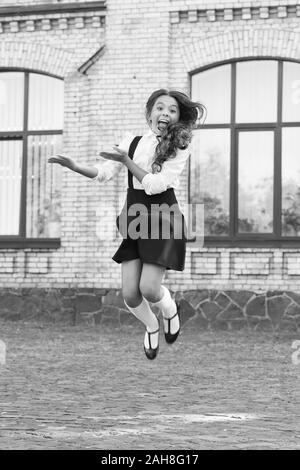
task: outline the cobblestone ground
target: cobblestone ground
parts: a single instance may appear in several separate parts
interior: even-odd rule
[[[0,337],[7,345],[6,365],[0,366],[0,449],[153,449],[300,449],[299,413],[300,365],[292,362],[292,343],[300,338],[290,333],[279,333],[276,337],[268,332],[238,331],[230,332],[218,331],[192,332],[183,330],[175,345],[166,345],[161,334],[159,357],[153,361],[146,360],[142,348],[143,331],[138,326],[115,330],[86,325],[76,327],[0,321]]]

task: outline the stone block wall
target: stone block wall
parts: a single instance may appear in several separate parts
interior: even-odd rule
[[[118,142],[126,131],[141,133],[147,129],[144,114],[144,106],[147,98],[154,89],[162,87],[174,87],[190,93],[189,73],[203,66],[237,58],[269,56],[300,60],[300,13],[297,3],[289,0],[281,1],[232,2],[164,0],[154,2],[133,0],[106,0],[104,10],[96,0],[94,10],[75,9],[71,12],[0,16],[0,69],[16,67],[43,72],[61,77],[65,84],[65,117],[63,143],[63,151],[82,163],[93,164],[100,149],[107,148]],[[115,219],[125,197],[126,171],[105,185],[93,184],[82,176],[63,170],[62,231],[60,248],[6,248],[0,250],[0,288],[5,289],[42,289],[75,291],[85,289],[119,289],[121,285],[120,266],[110,260],[121,241],[116,232]],[[189,242],[187,249],[186,270],[182,273],[171,271],[166,274],[165,283],[174,292],[253,292],[253,296],[269,299],[266,292],[300,292],[300,257],[298,248],[260,248],[198,247]],[[188,201],[188,168],[186,166],[178,193],[180,205]],[[193,309],[204,323],[210,314],[204,308]],[[82,74],[79,70],[101,49],[102,53]],[[48,2],[18,0],[17,5],[44,5]],[[220,321],[226,313],[216,315]],[[7,0],[1,7],[12,3]],[[245,318],[247,311],[241,310]],[[73,2],[79,5],[87,2]]]
[[[258,294],[249,290],[240,291],[203,289],[203,290],[180,291],[171,293],[176,301],[180,312],[182,328],[189,330],[213,330],[218,329],[229,330],[242,329],[271,331],[275,332],[284,330],[299,334],[300,328],[300,295],[286,291],[269,291]],[[2,289],[0,293],[0,319],[15,321],[21,320],[48,323],[62,323],[72,326],[80,324],[98,324],[117,328],[138,325],[138,321],[125,307],[122,295],[118,289],[45,289],[33,288],[31,289]],[[154,308],[156,314],[160,313]]]

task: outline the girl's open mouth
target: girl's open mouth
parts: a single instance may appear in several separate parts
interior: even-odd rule
[[[164,121],[158,121],[158,122],[157,126],[160,131],[165,130],[168,125],[168,123]]]

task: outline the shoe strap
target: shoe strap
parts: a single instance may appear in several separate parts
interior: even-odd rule
[[[149,345],[150,349],[154,349],[152,348],[151,339],[150,335],[153,334],[158,333],[159,331],[159,327],[157,330],[152,332],[148,332],[147,328],[146,331],[149,336],[148,341],[149,339]]]
[[[151,334],[155,334],[155,333],[159,332],[159,327],[158,329],[152,332],[149,332],[146,328],[146,332],[151,335]]]
[[[165,317],[163,316],[164,319],[169,321],[176,317],[177,314],[178,316],[178,311],[171,317]]]

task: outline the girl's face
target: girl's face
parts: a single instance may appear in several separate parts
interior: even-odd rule
[[[180,112],[178,103],[176,99],[170,96],[166,95],[162,95],[156,99],[150,114],[149,123],[151,130],[155,133],[159,135],[169,125],[179,122]]]

